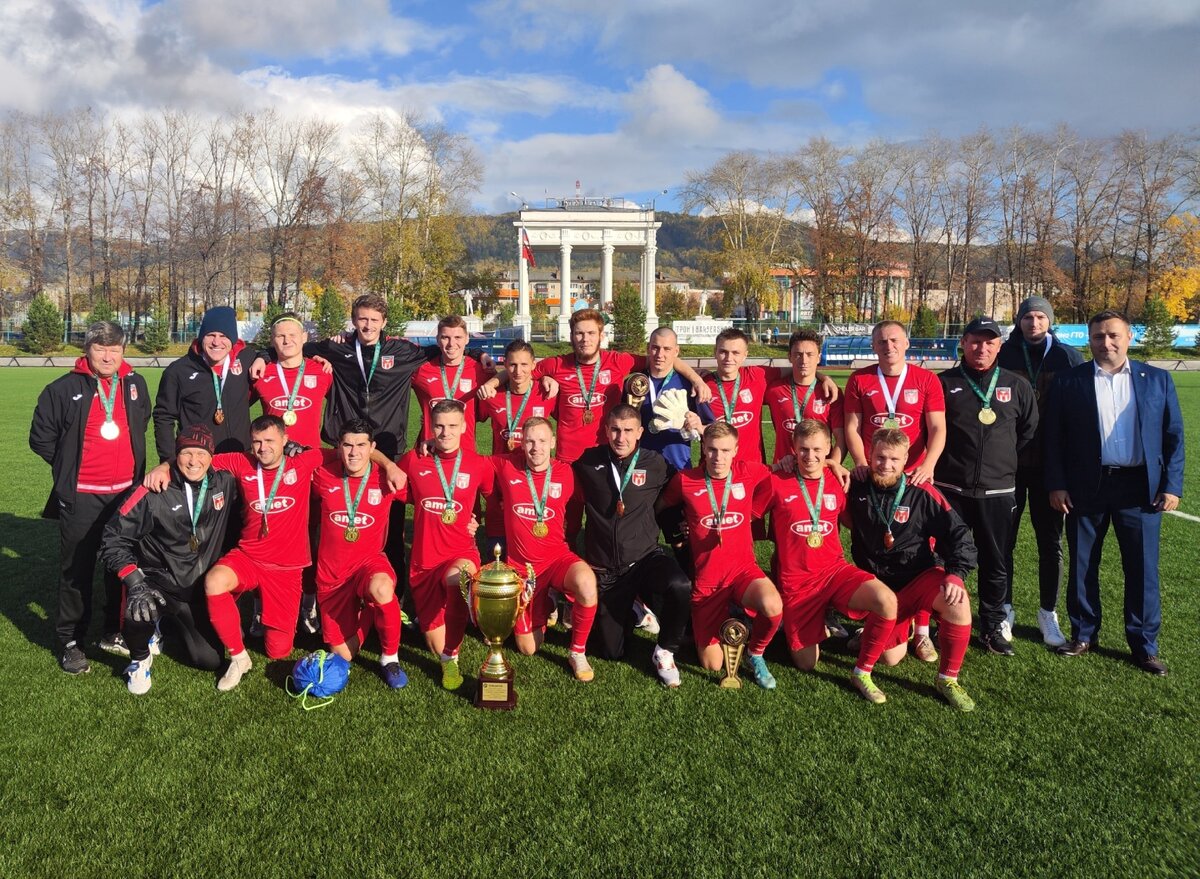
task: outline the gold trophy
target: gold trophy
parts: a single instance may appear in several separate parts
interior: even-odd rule
[[[490,651],[481,667],[474,702],[476,707],[507,710],[516,707],[517,695],[513,686],[515,672],[503,654],[502,645],[513,629],[517,619],[531,601],[535,588],[535,576],[532,566],[527,565],[527,578],[521,578],[514,569],[500,561],[500,548],[498,544],[494,547],[494,562],[484,566],[473,577],[464,570],[460,572],[460,589],[467,604],[471,620],[480,630]]]
[[[741,688],[742,683],[738,677],[738,671],[745,646],[749,637],[749,629],[744,623],[737,619],[729,618],[720,627],[720,640],[724,657],[725,673],[719,684],[723,688]]]
[[[636,409],[640,409],[650,390],[650,382],[647,376],[641,373],[631,373],[627,378],[624,385],[623,401]]]

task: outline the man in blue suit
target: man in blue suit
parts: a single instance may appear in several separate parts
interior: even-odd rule
[[[1089,319],[1088,332],[1093,361],[1059,373],[1051,387],[1044,428],[1046,485],[1053,508],[1067,514],[1066,527],[1070,555],[1067,594],[1072,639],[1057,651],[1064,656],[1080,656],[1095,646],[1101,620],[1099,573],[1102,543],[1111,522],[1121,554],[1125,585],[1124,611],[1126,636],[1136,666],[1160,677],[1168,672],[1158,655],[1157,638],[1161,623],[1159,580],[1159,548],[1162,513],[1176,509],[1182,492],[1184,471],[1184,426],[1174,383],[1167,372],[1127,358],[1132,332],[1126,317],[1115,311],[1104,311]]]

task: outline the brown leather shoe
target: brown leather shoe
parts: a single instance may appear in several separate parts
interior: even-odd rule
[[[1089,642],[1077,640],[1071,640],[1062,646],[1056,649],[1057,655],[1073,657],[1082,655],[1090,651],[1093,645]]]
[[[1146,672],[1158,676],[1167,676],[1168,670],[1164,663],[1156,656],[1145,656],[1143,657],[1134,657],[1133,661],[1136,666]]]

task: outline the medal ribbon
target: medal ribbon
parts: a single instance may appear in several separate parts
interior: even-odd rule
[[[713,513],[718,517],[718,527],[713,529],[719,536],[727,507],[732,485],[732,468],[726,478],[720,507],[718,508],[716,500],[711,477],[706,471],[705,475],[705,479],[708,496]]]
[[[302,358],[298,371],[294,386],[290,389],[286,406],[286,411],[292,411],[305,372],[306,362]],[[283,367],[278,362],[276,363],[277,373],[281,386],[285,391],[288,390]]]
[[[521,418],[531,397],[533,387],[532,382],[523,397],[515,418],[515,420],[512,412],[512,395],[510,391],[506,390],[505,395],[507,432],[510,438],[520,423]]]
[[[884,524],[888,534],[892,533],[892,524],[894,515],[900,504],[906,489],[906,476],[902,474],[899,481],[895,499],[889,511],[885,511],[876,494],[873,482],[868,482],[868,488],[870,499],[875,510]]]
[[[794,380],[791,384],[791,398],[793,403],[795,414],[795,419],[797,423],[804,419],[804,412],[814,392],[816,385],[815,379],[808,387],[802,402],[799,401],[797,394],[797,386]]]
[[[441,458],[435,454],[434,459],[435,469],[441,483],[447,507],[451,506],[462,459],[462,452],[461,448],[457,452],[451,478],[448,482],[441,465]]]
[[[728,423],[732,423],[733,414],[740,391],[741,376],[740,371],[734,381],[734,385],[732,397],[733,403],[731,404],[730,399],[725,396],[724,386],[725,382],[719,379],[716,382],[718,391],[724,407],[724,420]]]
[[[539,502],[532,475],[532,471],[526,466],[525,470],[527,481],[531,496],[531,501],[534,507],[536,519],[538,523],[544,522],[544,514],[548,499],[552,473],[552,461],[547,467],[542,496]]]
[[[880,367],[877,366],[877,374],[882,393],[884,397],[888,412],[888,418],[892,419],[896,418],[897,407],[906,378],[909,366],[905,364],[897,380],[894,392],[889,392],[885,377]]]
[[[598,359],[594,366],[592,378],[590,385],[586,392],[586,408],[590,413],[592,405],[594,393],[601,365]],[[576,362],[575,372],[582,393],[584,390],[584,382],[580,365]]]
[[[672,368],[665,377],[661,378],[657,392],[655,388],[655,378],[648,375],[649,383],[649,399],[652,406],[656,401],[657,397],[675,375],[675,370]]]
[[[1045,359],[1049,352],[1052,345],[1052,339],[1051,334],[1047,333],[1042,359],[1036,371],[1033,368],[1029,351],[1030,345],[1022,343],[1022,351],[1028,376],[1031,384],[1036,390],[1037,384],[1037,379],[1045,364]]]
[[[968,376],[965,369],[963,371],[963,377],[976,395],[982,401],[982,409],[991,409],[991,400],[998,381],[999,371],[999,367],[993,367],[991,379],[987,389],[986,393]]]
[[[439,369],[441,381],[445,398],[451,400],[456,399],[454,389],[457,388],[465,366],[465,356],[459,364],[452,383],[447,383],[447,376],[445,368],[443,364],[439,364]]]
[[[97,375],[97,393],[105,413],[105,423],[113,423],[113,414],[119,386],[119,377],[115,373],[110,379],[110,394],[106,397],[101,380]]]
[[[375,345],[369,373],[365,366],[362,354],[362,349],[361,340],[356,337],[355,342],[355,348],[357,360],[364,383],[365,396],[369,401],[370,391],[369,386],[380,360],[381,352],[382,339],[378,340]]]
[[[206,473],[201,483],[198,496],[193,503],[192,485],[185,478],[184,483],[184,488],[188,506],[190,510],[191,530],[192,539],[197,539],[197,526],[209,484],[209,478]]]
[[[229,373],[230,365],[230,354],[221,363],[221,376],[218,380],[217,371],[214,367],[212,370],[212,378],[216,400],[216,408],[218,412],[223,412],[223,405],[222,398],[224,385]]]
[[[262,525],[266,526],[268,512],[273,504],[279,486],[286,468],[286,461],[281,461],[276,471],[275,477],[269,495],[264,498],[263,468],[260,462],[257,468],[257,488],[261,509]]]
[[[810,501],[807,491],[805,479],[797,471],[797,480],[800,486],[802,496],[810,515],[813,533],[820,533],[820,506],[822,502],[826,471],[823,466],[815,501]]]
[[[635,450],[631,457],[630,461],[623,477],[621,475],[615,462],[610,461],[610,465],[617,488],[619,500],[623,503],[623,492],[628,485],[633,471],[636,465],[641,448]]]
[[[368,465],[352,502],[349,487],[349,477],[344,475],[342,481],[343,493],[349,520],[347,528],[357,528],[356,513],[372,471],[372,463],[368,460]]]

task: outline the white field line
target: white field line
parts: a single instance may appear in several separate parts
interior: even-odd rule
[[[1173,510],[1171,511],[1166,511],[1170,514],[1192,522],[1200,523],[1200,516],[1197,516],[1181,512],[1177,510]]]

